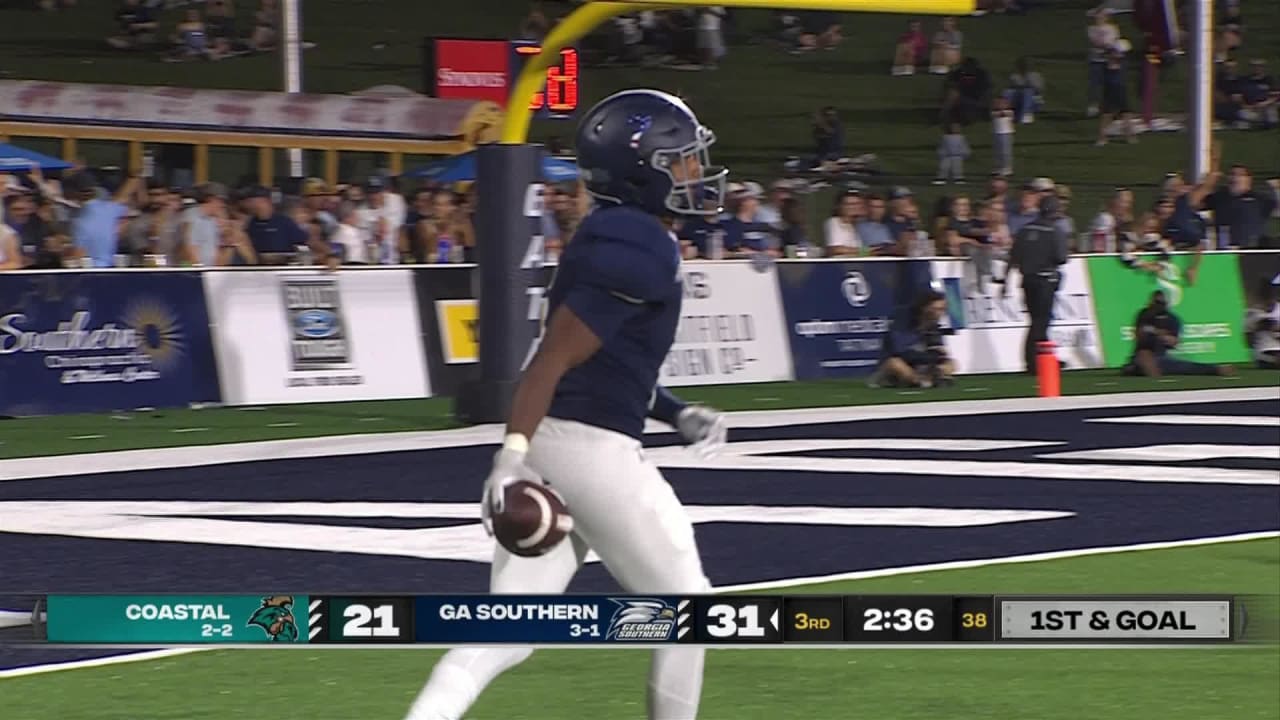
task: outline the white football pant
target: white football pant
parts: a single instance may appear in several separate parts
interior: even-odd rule
[[[495,594],[553,594],[563,592],[583,561],[588,549],[593,549],[626,592],[637,594],[698,594],[710,591],[695,543],[692,524],[676,496],[657,468],[644,457],[641,443],[625,435],[576,422],[545,417],[530,444],[526,465],[562,494],[575,522],[572,536],[545,555],[534,559],[515,556],[496,544],[489,591]],[[405,720],[459,720],[491,680],[531,656],[529,648],[456,648],[441,658]],[[654,651],[648,686],[648,711],[650,720],[694,720],[701,693],[704,651],[696,648],[673,647]],[[565,717],[562,711],[546,707],[544,717]],[[533,713],[520,718],[543,718]]]

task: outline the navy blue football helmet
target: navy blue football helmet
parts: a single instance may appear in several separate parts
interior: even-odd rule
[[[587,112],[580,124],[575,141],[577,159],[587,190],[598,200],[609,203],[636,206],[655,215],[715,215],[722,210],[728,170],[711,166],[709,149],[716,139],[711,130],[701,124],[691,110],[681,99],[664,92],[646,89],[635,89],[620,92],[605,98]]]

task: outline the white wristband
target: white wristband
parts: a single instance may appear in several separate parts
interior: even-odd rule
[[[505,436],[503,444],[503,449],[512,450],[521,454],[527,453],[529,446],[529,441],[524,435],[517,433],[510,433]]]

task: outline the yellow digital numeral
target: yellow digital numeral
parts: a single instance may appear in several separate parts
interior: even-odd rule
[[[962,613],[962,628],[985,628],[988,623],[987,613],[980,612],[978,613]]]

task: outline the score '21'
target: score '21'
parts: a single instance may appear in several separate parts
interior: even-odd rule
[[[547,69],[545,91],[536,93],[531,100],[530,109],[534,111],[547,110],[554,113],[571,113],[577,110],[579,99],[579,58],[577,48],[567,47],[560,50],[560,66],[553,65]],[[541,51],[540,47],[530,45],[516,47],[516,51],[522,55],[537,56]]]

